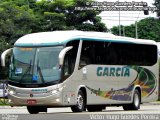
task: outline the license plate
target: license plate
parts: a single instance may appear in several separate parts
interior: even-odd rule
[[[29,99],[28,101],[27,99],[27,104],[32,105],[36,104],[37,102],[37,100],[33,99]]]

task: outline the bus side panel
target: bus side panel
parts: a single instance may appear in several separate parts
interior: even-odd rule
[[[88,65],[84,67],[77,71],[75,75],[73,75],[72,85],[77,86],[84,85],[87,91],[87,104],[116,104],[131,103],[132,91],[133,90],[132,86],[129,86],[129,85],[136,77],[136,72],[133,71],[134,74],[130,76],[129,70],[130,69],[123,66],[116,66],[98,65]],[[125,78],[125,80],[121,86],[119,86],[119,81],[123,81]]]
[[[158,70],[156,69],[158,64],[154,65],[156,66],[149,67],[131,66],[126,67],[124,66],[114,66],[92,65],[88,65],[75,72],[72,77],[72,82],[71,82],[73,90],[71,91],[76,91],[75,93],[76,95],[79,88],[79,86],[85,86],[85,87],[87,91],[87,104],[121,104],[130,103],[132,102],[132,98],[135,86],[140,86],[142,90],[141,94],[142,98],[142,102],[148,102],[157,100],[158,96]]]

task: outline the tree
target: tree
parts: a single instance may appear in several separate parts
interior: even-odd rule
[[[157,42],[160,41],[159,30],[160,32],[160,21],[158,19],[152,18],[147,18],[142,20],[138,23],[138,27],[139,29],[138,30],[139,38],[144,39],[149,39],[157,41]]]
[[[160,21],[158,19],[152,18],[145,18],[147,19],[143,19],[138,22],[137,21],[138,30],[137,28],[138,32],[138,38],[143,39],[149,39],[157,41],[157,42],[160,41],[159,30],[160,32]],[[130,26],[124,26],[125,28],[125,36],[130,37],[136,38],[135,37],[135,24],[131,24]],[[119,27],[117,26],[113,26],[115,27],[111,28],[111,32],[116,35],[118,35],[118,31]]]
[[[41,0],[43,1],[38,1],[36,4],[37,6],[35,10],[39,12],[37,13],[44,17],[41,17],[42,31],[51,30],[66,30],[75,29],[87,31],[107,31],[107,28],[104,26],[106,25],[102,23],[100,18],[96,16],[101,12],[91,10],[81,11],[75,10],[75,7],[78,6],[85,6],[86,2],[91,0],[66,0],[68,1],[62,0],[49,0],[51,1]]]
[[[23,6],[18,6],[13,2],[15,1],[7,0],[10,2],[1,2],[0,5],[0,17],[1,15],[0,22],[0,36],[2,40],[2,38],[9,44],[13,42],[21,36],[25,34],[31,33],[32,31],[32,24],[34,19],[34,15],[32,10],[27,8],[29,7],[25,5]]]

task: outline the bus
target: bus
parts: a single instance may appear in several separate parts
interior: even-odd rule
[[[47,108],[58,107],[71,107],[72,112],[82,112],[87,110],[90,112],[101,111],[107,107],[105,106],[122,106],[124,110],[136,110],[140,109],[140,104],[147,102],[158,100],[158,87],[159,83],[158,80],[159,78],[158,50],[156,41],[137,39],[127,37],[117,36],[109,33],[95,32],[88,32],[72,30],[70,31],[58,31],[34,33],[25,35],[17,40],[14,44],[13,48],[8,49],[1,54],[1,65],[5,67],[5,59],[8,54],[11,54],[11,58],[9,68],[8,93],[9,102],[11,106],[27,106],[27,109],[30,114],[36,114],[40,112],[47,112]]]

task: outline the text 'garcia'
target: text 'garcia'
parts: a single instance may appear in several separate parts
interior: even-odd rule
[[[130,69],[127,67],[116,67],[118,68],[112,67],[97,67],[97,76],[105,76],[120,77],[129,77],[130,75]]]

